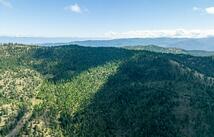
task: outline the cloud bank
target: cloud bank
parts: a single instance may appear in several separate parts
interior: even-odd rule
[[[214,30],[189,30],[181,29],[177,29],[175,30],[145,30],[139,31],[141,30],[133,31],[121,32],[117,32],[111,31],[104,34],[106,36],[104,37],[113,38],[154,38],[163,37],[180,38],[198,38],[209,37],[214,36]]]

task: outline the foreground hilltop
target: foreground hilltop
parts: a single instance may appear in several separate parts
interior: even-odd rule
[[[214,134],[213,126],[214,100],[214,59],[212,56],[208,57],[198,57],[182,54],[173,54],[157,53],[144,50],[133,50],[121,48],[94,48],[72,45],[53,47],[21,46],[20,45],[14,46],[7,45],[0,48],[0,136],[10,135],[25,136],[75,136],[80,137],[113,136],[117,136],[121,137],[126,136],[133,137],[137,136],[164,137],[193,137],[212,137]]]

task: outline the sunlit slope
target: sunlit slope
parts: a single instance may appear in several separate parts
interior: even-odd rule
[[[69,119],[67,119],[67,116],[74,116],[74,114],[83,110],[86,105],[90,104],[94,97],[97,93],[108,80],[108,78],[116,73],[119,64],[115,63],[108,63],[108,64],[94,68],[92,68],[79,74],[78,76],[74,77],[71,81],[63,83],[57,84],[46,83],[43,85],[39,94],[39,99],[43,100],[43,103],[34,110],[32,119],[26,126],[20,134],[21,135],[28,135],[45,136],[49,135],[54,136],[64,136],[68,132],[71,136],[73,133],[62,128],[62,125],[69,126]]]
[[[39,89],[42,83],[42,78],[40,74],[33,70],[26,68],[20,67],[15,68],[17,69],[10,69],[0,70],[0,133],[3,136],[10,132],[16,125],[17,123],[22,117],[29,109],[31,107],[32,101],[37,95]]]

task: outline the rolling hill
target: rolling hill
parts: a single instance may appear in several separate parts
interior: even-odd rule
[[[188,55],[185,50],[175,49],[167,49],[154,46],[129,48],[95,47],[83,47],[76,45],[68,45],[52,47],[48,47],[24,45],[8,45],[0,46],[0,136],[39,136],[67,137],[71,136],[80,137],[174,137],[213,137],[214,115],[214,56],[202,57]]]
[[[169,48],[161,47],[153,45],[148,45],[146,46],[124,46],[125,49],[136,50],[142,50],[154,52],[163,53],[179,54],[185,54],[195,56],[214,56],[214,52],[212,51],[196,50],[187,50],[176,48]]]

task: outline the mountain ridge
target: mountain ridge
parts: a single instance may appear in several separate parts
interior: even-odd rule
[[[169,48],[166,47],[162,47],[154,45],[148,45],[146,46],[125,46],[122,48],[133,50],[144,50],[154,52],[164,53],[179,54],[186,54],[194,56],[212,56],[214,55],[214,51],[197,50],[186,50],[178,48],[169,47]]]
[[[57,38],[33,37],[0,37],[0,43],[6,43],[13,42],[11,43],[31,44],[38,44],[44,46],[54,46],[70,44],[77,44],[82,46],[99,47],[117,47],[126,46],[147,45],[158,45],[162,47],[172,47],[181,48],[187,50],[203,50],[214,51],[214,45],[211,43],[214,43],[214,37],[196,38],[171,38],[167,37],[153,38],[132,38],[120,39],[90,38]]]

